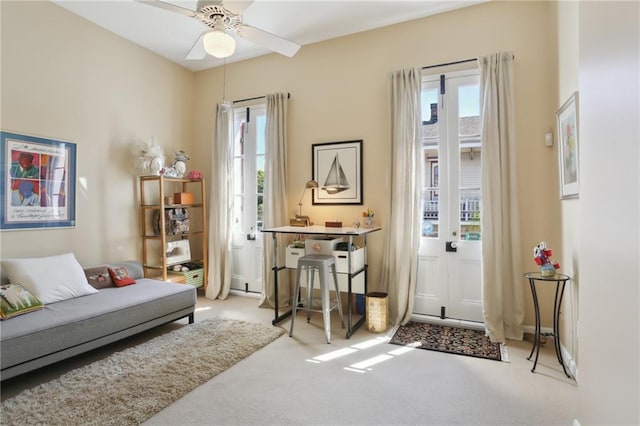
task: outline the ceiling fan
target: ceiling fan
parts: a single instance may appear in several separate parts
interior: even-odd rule
[[[241,15],[255,0],[240,1],[234,0],[199,0],[195,11],[166,2],[158,0],[137,0],[140,2],[191,17],[196,18],[210,28],[203,32],[187,54],[186,59],[191,60],[203,59],[207,53],[218,58],[225,58],[232,55],[235,49],[235,40],[226,31],[233,33],[242,38],[288,57],[292,57],[300,49],[299,45],[263,30],[244,23]]]

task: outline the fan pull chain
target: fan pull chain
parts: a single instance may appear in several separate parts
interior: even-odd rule
[[[223,103],[226,103],[226,59],[227,58],[223,59]]]

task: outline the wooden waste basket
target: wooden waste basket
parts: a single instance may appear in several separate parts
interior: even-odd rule
[[[373,292],[366,295],[366,318],[368,330],[371,332],[380,333],[385,332],[387,328],[388,307],[387,300],[387,293],[377,292]]]

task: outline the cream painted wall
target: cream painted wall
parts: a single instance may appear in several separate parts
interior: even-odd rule
[[[577,215],[579,236],[578,249],[580,256],[580,320],[579,327],[578,422],[583,425],[640,425],[640,227],[638,221],[640,214],[640,2],[579,2],[579,36],[580,152],[581,192]]]
[[[558,251],[561,271],[572,277],[565,291],[565,296],[563,302],[561,321],[561,334],[562,344],[572,356],[572,361],[577,365],[579,355],[577,351],[577,323],[579,319],[578,301],[579,297],[579,270],[578,266],[579,254],[578,250],[579,236],[578,223],[580,202],[579,198],[560,201],[561,207],[562,239]],[[579,19],[578,14],[579,2],[562,1],[557,3],[558,10],[557,17],[558,39],[558,96],[555,107],[557,111],[571,95],[578,90],[578,77],[579,53],[578,29]],[[554,155],[558,156],[558,133],[554,125]]]
[[[85,265],[141,257],[138,211],[136,207],[137,187],[130,151],[131,144],[138,138],[156,137],[171,160],[174,150],[182,148],[193,139],[191,127],[194,102],[194,74],[95,25],[47,1],[35,2],[1,1],[2,71],[1,126],[3,130],[74,141],[77,145],[77,163],[76,228],[0,232],[2,258],[40,256],[71,252]]]
[[[492,2],[406,23],[306,46],[293,58],[270,55],[226,66],[226,98],[230,100],[247,98],[278,91],[291,93],[290,107],[288,159],[289,211],[293,214],[304,183],[311,178],[311,145],[315,143],[360,139],[364,139],[364,206],[344,207],[312,206],[308,194],[303,209],[317,222],[335,218],[350,223],[366,207],[376,209],[378,222],[384,227],[389,201],[386,191],[389,185],[390,113],[389,81],[391,72],[407,67],[424,66],[470,58],[499,51],[512,50],[515,56],[516,112],[517,125],[520,199],[523,270],[533,270],[532,249],[542,238],[558,251],[561,244],[561,215],[558,197],[556,151],[544,146],[544,133],[554,130],[557,101],[556,22],[554,4],[546,2]],[[198,89],[195,139],[199,156],[209,158],[215,104],[223,99],[222,68],[197,72],[196,83]],[[384,231],[371,235],[369,260],[373,289],[379,281]],[[533,314],[528,287],[523,279],[522,286],[527,304],[526,324],[533,325]],[[544,325],[552,326],[551,309],[542,313]],[[549,298],[552,293],[543,291],[543,297]]]
[[[362,138],[365,144],[365,206],[375,208],[383,225],[388,204],[383,188],[388,186],[389,117],[388,74],[397,69],[458,60],[508,49],[516,55],[517,135],[522,147],[518,153],[523,269],[532,269],[531,248],[542,238],[558,253],[564,270],[577,278],[564,307],[563,342],[575,354],[580,351],[578,422],[585,424],[640,424],[638,299],[639,217],[638,98],[638,3],[597,2],[492,2],[463,10],[304,47],[293,59],[270,55],[226,67],[227,99],[239,99],[277,91],[290,92],[289,204],[292,214],[304,182],[310,177],[311,143]],[[194,156],[188,166],[209,172],[214,104],[222,99],[223,68],[193,74],[46,1],[42,2],[0,2],[1,26],[1,129],[72,140],[78,144],[78,161],[77,227],[73,229],[0,232],[1,257],[40,256],[71,251],[85,264],[140,257],[135,182],[128,147],[135,138],[155,135],[168,152],[184,147]],[[580,90],[582,188],[579,200],[559,201],[557,194],[557,150],[544,147],[543,133],[555,129],[555,110],[576,89]],[[348,221],[359,214],[361,207],[338,209],[311,205],[307,197],[305,208],[317,222],[336,217]],[[372,237],[372,274],[377,281],[384,232]],[[573,320],[578,318],[579,299],[579,338],[569,336]],[[619,171],[625,169],[625,192],[617,191]],[[525,324],[534,323],[529,303]],[[627,90],[623,80],[635,84],[635,90]],[[625,339],[613,332],[623,326]],[[542,325],[552,324],[548,314]],[[523,281],[526,301],[530,297]]]
[[[557,193],[557,163],[555,150],[544,147],[544,134],[554,128],[557,103],[556,7],[550,2],[494,2],[303,47],[293,59],[274,54],[226,66],[206,71],[192,74],[48,2],[2,2],[2,129],[73,140],[78,143],[80,179],[87,187],[78,187],[78,226],[74,229],[1,233],[3,257],[51,254],[73,250],[84,264],[128,258],[139,258],[138,226],[135,179],[130,172],[129,145],[134,138],[156,136],[167,152],[184,147],[193,157],[188,166],[209,173],[215,104],[221,101],[225,79],[227,99],[241,99],[278,91],[290,93],[288,201],[293,214],[302,186],[311,176],[311,145],[319,142],[364,139],[364,206],[338,207],[312,206],[307,194],[305,209],[317,222],[337,218],[349,223],[367,206],[377,211],[377,220],[384,226],[389,201],[387,196],[390,142],[389,109],[389,73],[402,68],[438,64],[506,50],[515,52],[517,135],[521,147],[518,151],[523,270],[532,269],[531,249],[542,238],[557,251],[561,244],[561,213]],[[379,279],[384,231],[370,236],[371,288],[375,289]],[[522,286],[527,304],[526,324],[534,324],[529,292],[523,280]],[[36,251],[21,242],[26,238],[39,241]],[[543,324],[551,326],[551,313],[544,311]]]
[[[559,95],[558,107],[575,91],[579,91],[579,119],[581,192],[579,199],[562,201],[562,261],[565,271],[574,277],[563,305],[562,327],[563,341],[577,366],[578,396],[576,424],[640,424],[640,319],[639,315],[640,293],[638,284],[640,252],[638,223],[640,191],[638,185],[640,179],[638,142],[640,131],[638,123],[640,90],[640,53],[639,26],[640,8],[637,3],[601,2],[558,2]],[[624,191],[616,190],[622,169],[625,178]],[[619,328],[624,329],[624,335],[611,331]]]

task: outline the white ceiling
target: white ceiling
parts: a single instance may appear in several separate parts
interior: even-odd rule
[[[480,3],[488,0],[372,0],[256,0],[243,14],[243,22],[304,46],[309,44],[371,29],[416,19]],[[185,60],[186,55],[206,27],[197,19],[131,0],[51,0],[56,4],[192,71],[197,71],[222,65],[223,60],[208,56],[202,60]],[[235,36],[237,43],[235,55],[227,59],[227,63],[248,59],[273,52]],[[196,9],[197,0],[167,0],[167,2],[192,10]]]

